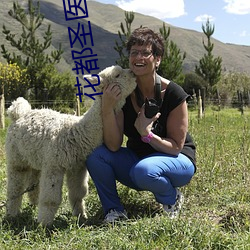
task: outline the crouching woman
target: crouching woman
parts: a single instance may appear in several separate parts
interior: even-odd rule
[[[136,190],[143,190],[152,192],[157,202],[162,203],[164,213],[172,219],[177,216],[183,202],[184,198],[178,187],[182,187],[189,183],[195,172],[195,146],[188,132],[188,112],[186,100],[188,96],[182,88],[175,83],[156,74],[164,52],[164,45],[162,37],[148,28],[139,28],[134,30],[127,42],[127,50],[129,54],[129,66],[136,76],[137,87],[126,100],[126,104],[118,114],[113,111],[120,98],[120,89],[116,84],[110,85],[103,90],[102,105],[104,144],[93,151],[87,160],[87,167],[97,190],[105,215],[104,222],[113,222],[119,219],[126,219],[127,215],[117,193],[116,181]],[[161,100],[155,105],[160,107],[153,117],[145,116],[145,109],[149,109],[145,104],[146,98]],[[121,147],[124,133],[127,137],[127,147]]]

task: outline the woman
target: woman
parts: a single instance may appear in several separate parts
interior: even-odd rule
[[[160,95],[162,101],[159,112],[150,119],[145,116],[145,109],[144,100],[155,98],[156,71],[160,64],[164,51],[164,45],[162,37],[148,28],[137,28],[131,35],[127,43],[127,48],[129,55],[129,66],[136,76],[137,88],[127,99],[122,111],[116,114],[113,109],[120,97],[120,89],[116,84],[110,85],[103,90],[102,105],[104,144],[93,151],[87,160],[87,167],[96,187],[105,215],[104,222],[113,222],[118,219],[126,219],[127,215],[117,193],[116,180],[133,189],[151,191],[154,195],[157,202],[161,203],[166,214],[171,218],[176,217],[183,201],[183,196],[177,188],[188,184],[195,172],[195,147],[188,133],[188,113],[186,100],[188,96],[180,86],[162,77],[158,78],[160,83]],[[124,133],[128,138],[127,147],[121,147]]]

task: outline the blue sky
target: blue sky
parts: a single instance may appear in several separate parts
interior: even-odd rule
[[[98,0],[98,2],[116,5],[124,10],[138,12],[147,15],[153,16],[175,26],[202,32],[202,24],[206,23],[207,18],[209,18],[210,22],[215,25],[215,30],[213,37],[225,43],[231,43],[250,46],[250,0],[125,0]]]

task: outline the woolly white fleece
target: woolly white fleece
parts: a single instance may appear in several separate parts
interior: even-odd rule
[[[53,223],[54,218],[62,199],[62,188],[64,175],[66,172],[69,200],[73,211],[73,215],[78,216],[86,217],[85,207],[83,198],[87,195],[88,189],[88,175],[85,164],[86,157],[98,146],[102,144],[103,140],[101,109],[101,99],[102,95],[96,95],[96,99],[90,109],[81,117],[64,114],[48,109],[31,109],[30,105],[24,98],[20,97],[15,101],[11,105],[7,112],[13,123],[9,126],[6,141],[7,171],[7,200],[6,213],[10,216],[16,216],[20,211],[22,200],[22,194],[27,187],[36,186],[34,190],[28,193],[31,204],[38,205],[38,222],[44,225],[49,225]],[[122,93],[122,97],[115,110],[117,112],[123,107],[126,98],[134,89],[136,85],[134,74],[128,69],[123,69],[117,65],[106,68],[99,73],[100,81],[99,86],[95,86],[97,92],[101,92],[104,86],[115,81],[119,86]],[[92,84],[97,84],[97,77],[92,77],[88,79]]]

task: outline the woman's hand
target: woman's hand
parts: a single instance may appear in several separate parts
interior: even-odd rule
[[[102,111],[105,112],[113,110],[111,111],[113,111],[116,106],[117,102],[121,99],[121,90],[118,84],[114,83],[109,85],[108,85],[104,87],[103,91],[102,102]]]
[[[143,105],[140,111],[139,113],[138,111],[138,115],[134,125],[138,132],[141,136],[146,136],[150,133],[154,122],[159,118],[161,114],[159,113],[157,113],[154,117],[150,118],[147,118],[145,115],[145,106]]]

